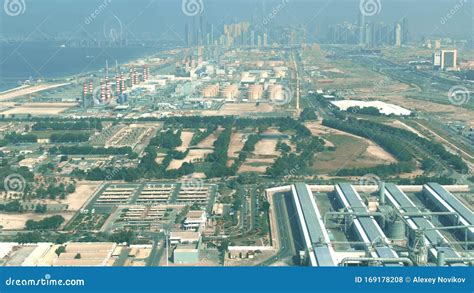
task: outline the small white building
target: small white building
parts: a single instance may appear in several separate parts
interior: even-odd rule
[[[170,235],[169,239],[171,244],[190,244],[199,242],[201,237],[201,233],[200,232],[190,231],[174,231],[176,232],[171,232]]]
[[[183,227],[184,229],[188,231],[190,230],[197,231],[201,229],[205,228],[207,220],[207,215],[205,211],[189,211],[184,222]]]

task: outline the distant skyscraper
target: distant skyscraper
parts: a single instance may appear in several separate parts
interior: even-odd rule
[[[359,16],[359,24],[358,22],[359,30],[359,44],[361,45],[365,43],[365,28],[366,30],[365,15],[362,13],[360,13]]]
[[[456,49],[452,49],[450,50],[441,50],[441,69],[444,70],[457,70],[457,51]]]
[[[396,23],[394,32],[395,46],[397,47],[401,47],[402,41],[402,27],[400,23]]]
[[[408,19],[407,21],[407,19],[405,16],[402,20],[401,25],[402,23],[402,44],[408,44],[409,40]]]

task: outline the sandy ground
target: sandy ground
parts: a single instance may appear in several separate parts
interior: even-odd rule
[[[76,211],[80,210],[89,198],[93,195],[96,190],[101,184],[101,182],[82,181],[77,183],[75,192],[71,194],[64,200],[59,201],[59,203],[68,204],[68,211]]]
[[[391,154],[387,152],[382,148],[370,140],[348,133],[334,129],[329,128],[322,125],[318,122],[310,122],[305,124],[314,136],[321,136],[329,134],[339,134],[348,136],[356,138],[363,140],[368,144],[367,153],[368,153],[378,159],[389,162],[389,163],[396,162],[396,160]],[[333,143],[329,141],[329,143]]]
[[[204,160],[205,157],[209,154],[213,153],[213,151],[211,150],[201,150],[197,149],[195,150],[190,150],[187,156],[182,160],[173,160],[168,167],[168,170],[177,169],[178,169],[186,162],[190,163],[197,160]]]
[[[27,220],[31,219],[36,221],[54,215],[62,215],[65,219],[66,224],[78,210],[79,211],[82,207],[93,194],[96,189],[100,186],[100,183],[83,181],[84,182],[78,182],[76,188],[76,192],[70,195],[64,200],[42,200],[38,202],[49,204],[68,204],[68,211],[59,213],[38,214],[36,213],[10,214],[0,213],[0,224],[5,228],[3,229],[18,230],[23,229]]]
[[[391,154],[387,152],[379,146],[370,141],[370,144],[367,149],[366,152],[377,159],[390,163],[394,163],[398,161],[391,155]]]
[[[18,97],[35,93],[68,85],[70,83],[62,83],[60,84],[47,84],[31,86],[17,88],[10,91],[6,92],[0,94],[0,100],[6,100]]]
[[[251,166],[244,164],[239,168],[238,173],[252,172],[261,173],[265,173],[267,169],[270,166],[258,166],[260,167]]]
[[[24,230],[26,221],[31,219],[37,221],[47,217],[51,217],[53,215],[62,215],[66,220],[66,222],[72,217],[74,213],[66,213],[44,214],[31,213],[13,214],[8,214],[0,213],[0,225],[6,230]]]
[[[277,140],[272,139],[262,139],[256,144],[254,153],[257,157],[262,156],[280,156],[280,152],[276,150],[276,146],[278,142]]]
[[[213,145],[215,141],[223,130],[219,129],[202,141],[196,146],[199,148],[206,149],[213,148]]]
[[[244,162],[239,169],[238,173],[247,172],[252,172],[265,173],[268,167],[270,167],[274,162],[280,155],[280,151],[275,150],[278,142],[277,140],[266,139],[262,139],[255,145],[255,150],[249,158]],[[257,163],[259,165],[253,165]]]
[[[67,107],[65,108],[58,107],[54,108],[44,107],[25,107],[19,106],[21,107],[16,107],[0,112],[3,115],[25,115],[29,114],[34,115],[58,115],[68,109]]]
[[[189,148],[189,145],[194,135],[194,133],[193,132],[183,131],[181,134],[182,145],[181,146],[176,148],[177,151],[184,152]]]
[[[244,142],[242,141],[245,135],[241,133],[237,132],[233,132],[231,138],[230,144],[228,150],[228,157],[230,158],[234,158],[238,157],[239,153],[242,149],[244,145]]]
[[[267,103],[262,103],[258,106],[256,106],[256,103],[240,103],[238,104],[225,104],[220,110],[214,111],[202,111],[202,115],[207,116],[223,115],[224,116],[231,115],[240,116],[244,116],[255,113],[269,113],[274,111],[274,107]]]
[[[162,163],[166,156],[165,154],[158,154],[156,159],[155,160],[156,163],[158,164],[162,164]]]

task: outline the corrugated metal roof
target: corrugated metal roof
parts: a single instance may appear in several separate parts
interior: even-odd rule
[[[419,213],[420,211],[408,198],[406,194],[401,191],[395,184],[391,183],[387,183],[385,186],[385,190],[388,191],[397,202],[400,207],[404,212],[411,213]],[[438,231],[434,230],[430,230],[424,232],[426,238],[433,246],[442,245],[436,248],[440,249],[445,252],[446,257],[451,258],[455,258],[460,256],[451,248],[444,246],[446,242],[443,236]],[[407,218],[410,218],[419,229],[430,229],[434,227],[434,226],[429,220],[424,217],[420,216],[411,216]]]
[[[444,187],[437,183],[429,183],[428,186],[432,189],[448,204],[462,217],[471,225],[474,225],[474,213],[461,202],[451,193],[444,188]]]
[[[356,217],[359,221],[367,237],[371,243],[378,241],[383,241],[386,237],[383,233],[378,224],[373,217],[368,215],[366,216],[358,216]],[[357,213],[368,213],[368,210],[365,204],[361,199],[353,188],[351,184],[347,183],[342,183],[338,185],[343,193],[344,194],[339,196],[344,196],[348,202],[352,210]],[[399,257],[394,250],[387,246],[379,246],[374,249],[379,257],[390,258]]]

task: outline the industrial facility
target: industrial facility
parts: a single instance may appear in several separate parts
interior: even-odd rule
[[[431,183],[421,186],[401,186],[391,183],[382,183],[378,186],[366,186],[343,183],[322,186],[297,183],[293,185],[266,189],[267,197],[283,196],[286,207],[286,214],[282,214],[281,209],[276,209],[272,219],[277,227],[277,241],[284,242],[286,235],[291,235],[294,256],[299,255],[301,265],[318,266],[471,266],[474,262],[474,257],[472,249],[473,213],[468,203],[457,193],[463,191],[462,186],[442,186],[436,183]],[[286,234],[284,225],[280,225],[281,217],[287,218],[292,231]]]

